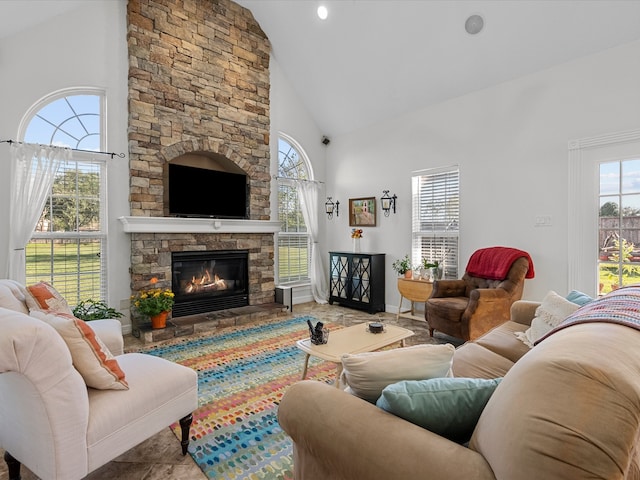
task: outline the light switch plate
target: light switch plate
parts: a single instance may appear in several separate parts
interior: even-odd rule
[[[550,215],[537,215],[535,218],[535,226],[538,227],[545,227],[552,226],[552,216]]]

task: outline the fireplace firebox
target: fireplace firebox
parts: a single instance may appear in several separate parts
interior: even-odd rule
[[[248,250],[217,250],[215,251],[183,252],[172,252],[172,290],[175,295],[175,304],[172,311],[173,317],[179,317],[245,306],[249,305],[248,278]]]

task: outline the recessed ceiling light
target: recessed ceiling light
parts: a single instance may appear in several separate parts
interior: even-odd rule
[[[326,6],[322,5],[320,5],[317,9],[317,14],[320,19],[325,20],[328,16],[328,10]]]
[[[483,17],[479,15],[475,14],[470,16],[469,16],[465,23],[465,29],[469,34],[474,35],[479,33],[483,29],[484,23]]]

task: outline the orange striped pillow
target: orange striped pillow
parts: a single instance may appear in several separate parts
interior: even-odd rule
[[[40,311],[33,311],[30,315],[52,325],[63,338],[71,353],[73,364],[85,381],[87,386],[98,389],[108,389],[125,390],[129,388],[125,378],[125,374],[120,367],[116,359],[86,322],[69,314],[61,313],[47,313]]]
[[[30,311],[39,310],[47,312],[60,312],[72,315],[70,307],[66,301],[53,286],[46,282],[43,281],[36,284],[25,287],[28,293],[25,297],[27,305]]]

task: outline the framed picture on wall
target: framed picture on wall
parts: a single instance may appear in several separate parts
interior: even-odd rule
[[[349,226],[376,226],[376,201],[375,197],[368,197],[366,198],[349,199]]]

